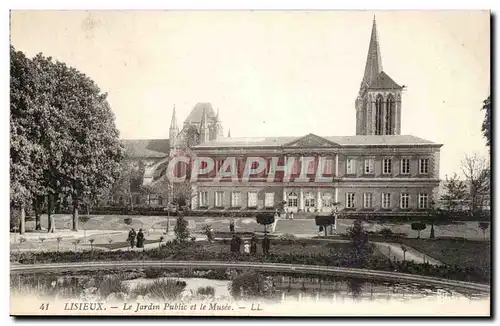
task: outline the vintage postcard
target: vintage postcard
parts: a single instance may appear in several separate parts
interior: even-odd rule
[[[27,11],[13,10],[10,14],[10,312],[12,316],[309,316],[490,316],[491,275],[490,200],[490,11]]]

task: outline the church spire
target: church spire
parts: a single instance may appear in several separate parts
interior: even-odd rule
[[[370,86],[377,76],[383,70],[379,44],[376,25],[376,20],[374,15],[371,36],[369,46],[363,80],[361,84],[361,89],[365,88]]]
[[[170,129],[178,129],[176,117],[176,112],[175,103],[173,107],[173,112],[171,122]]]
[[[209,128],[207,120],[207,116],[206,109],[204,106],[200,125],[200,142],[203,143],[209,140]]]
[[[176,118],[176,113],[175,104],[174,104],[171,122],[169,132],[169,137],[170,147],[173,149],[175,149],[177,145],[177,137],[179,133],[179,131]]]

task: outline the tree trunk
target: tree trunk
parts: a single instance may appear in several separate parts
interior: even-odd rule
[[[327,235],[327,226],[324,226],[323,229],[324,229],[325,237],[326,239]]]
[[[41,230],[41,208],[43,201],[43,197],[37,197],[34,202],[35,220],[35,230]]]
[[[75,199],[73,201],[73,206],[72,223],[73,227],[72,228],[73,231],[78,231],[78,217],[79,219],[78,213],[79,215],[78,208],[78,201],[79,200]]]
[[[49,223],[48,229],[48,233],[54,233],[55,231],[55,217],[52,211],[53,200],[53,196],[51,193],[48,197],[48,212],[47,210],[48,218],[48,225]]]
[[[24,203],[23,203],[20,208],[20,219],[19,232],[21,235],[25,233],[25,210]]]

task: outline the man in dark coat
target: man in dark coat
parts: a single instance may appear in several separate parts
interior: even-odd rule
[[[238,251],[239,249],[239,244],[236,235],[233,235],[230,244],[230,251],[234,253]]]
[[[144,235],[142,229],[139,229],[139,231],[137,235],[137,248],[144,248]]]
[[[131,248],[133,249],[135,245],[135,243],[136,233],[134,229],[132,228],[129,233],[128,235],[128,239],[127,239],[129,243]]]
[[[230,232],[233,233],[234,233],[235,229],[235,225],[233,220],[231,220],[230,222],[229,229],[230,227]]]
[[[267,255],[269,252],[270,244],[270,240],[267,236],[266,234],[262,242],[262,246],[264,255]]]
[[[257,247],[258,241],[256,235],[254,234],[251,239],[251,244],[250,251],[251,255],[256,255],[257,251]]]

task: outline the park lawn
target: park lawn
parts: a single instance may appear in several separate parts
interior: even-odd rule
[[[439,238],[437,239],[400,239],[403,243],[425,253],[434,258],[437,259],[446,264],[467,267],[480,267],[486,269],[491,269],[491,263],[490,259],[491,249],[491,243],[488,241],[479,241],[463,239],[451,239]]]

